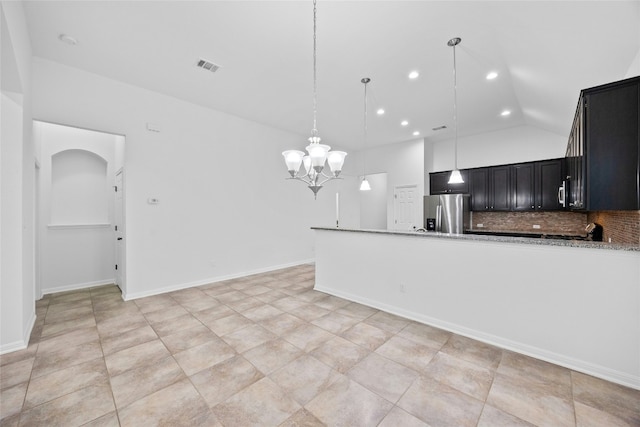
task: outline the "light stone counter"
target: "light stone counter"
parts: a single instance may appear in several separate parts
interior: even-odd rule
[[[491,242],[511,243],[546,246],[554,246],[597,249],[617,250],[624,251],[636,251],[640,252],[640,245],[622,244],[577,240],[569,240],[545,238],[523,237],[516,237],[492,235],[466,234],[459,235],[434,232],[396,231],[385,230],[363,229],[334,228],[326,227],[313,227],[311,229],[320,230],[361,233],[368,233],[409,236],[420,238],[451,239],[472,241]]]

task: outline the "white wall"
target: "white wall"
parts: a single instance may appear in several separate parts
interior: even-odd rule
[[[116,146],[121,144],[122,137],[115,135],[35,121],[34,126],[34,139],[40,151],[40,211],[40,252],[42,256],[41,267],[41,293],[44,294],[105,284],[114,282],[115,237],[112,225],[113,220],[114,178],[119,165],[116,161]],[[98,188],[88,187],[94,180]],[[102,167],[102,171],[94,170],[93,166]],[[65,179],[58,182],[57,176]]]
[[[1,167],[0,176],[0,233],[2,237],[0,248],[0,353],[16,350],[27,346],[30,333],[35,320],[34,275],[34,209],[35,157],[31,136],[31,97],[30,67],[31,47],[21,2],[1,2],[0,7],[1,68],[0,135],[1,139],[0,154]]]
[[[286,149],[306,146],[306,137],[278,130],[46,60],[34,58],[33,87],[34,118],[41,120],[125,135],[126,192],[126,298],[134,298],[220,279],[308,261],[314,258],[314,244],[311,226],[335,226],[335,192],[341,185],[345,193],[352,191],[348,186],[349,176],[344,181],[327,183],[314,201],[311,191],[299,182],[284,180],[287,175],[281,153]],[[146,123],[154,123],[161,132],[147,132]],[[158,205],[147,204],[147,198],[159,198]],[[360,216],[345,211],[345,215],[356,220]],[[340,203],[346,207],[348,198],[343,196]]]
[[[629,78],[633,77],[640,76],[640,51],[639,49],[627,72],[625,75],[625,78]]]
[[[406,142],[373,148],[366,151],[367,174],[387,173],[387,229],[394,229],[394,188],[398,186],[417,185],[417,194],[424,195],[424,146],[423,139]],[[416,204],[415,218],[421,223],[423,215],[422,211],[423,207],[421,202]]]
[[[520,126],[496,131],[458,138],[458,167],[462,169],[539,160],[564,157],[566,149],[567,137],[529,126]],[[425,141],[425,164],[427,173],[454,169],[454,140],[445,140],[435,142]],[[567,133],[571,129],[567,128]]]
[[[640,389],[640,252],[633,251],[455,239],[424,235],[395,235],[383,233],[362,233],[317,230],[316,289],[512,350],[632,387]],[[566,268],[578,265],[598,268]]]
[[[22,136],[21,127],[14,125],[21,122],[22,110],[21,105],[4,93],[1,93],[1,115],[2,125],[1,129],[2,147],[0,151],[1,171],[0,226],[1,241],[0,254],[2,258],[0,273],[1,287],[0,291],[1,325],[0,333],[2,341],[2,351],[6,345],[19,347],[23,344],[22,315],[23,306],[22,269],[22,196],[21,187],[22,159],[21,144]]]
[[[377,173],[366,175],[371,187],[371,191],[360,191],[360,228],[367,229],[374,229],[387,230],[387,196],[388,194],[387,173]]]

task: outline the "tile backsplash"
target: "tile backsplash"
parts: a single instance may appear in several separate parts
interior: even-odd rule
[[[612,243],[635,244],[640,246],[640,211],[597,211],[595,212],[589,212],[587,216],[587,221],[597,223],[603,226],[603,241],[608,242],[610,237]]]
[[[547,211],[543,212],[472,212],[472,229],[500,231],[537,232],[545,233],[568,234],[584,235],[586,226],[589,222],[586,213],[581,213],[558,211]],[[477,227],[481,223],[484,227]],[[534,225],[539,226],[539,228],[534,228]]]
[[[547,233],[586,235],[585,226],[589,223],[593,222],[603,226],[603,241],[608,242],[610,238],[612,243],[640,245],[640,211],[600,211],[584,213],[557,211],[548,211],[544,212],[472,212],[472,229],[496,231],[538,232]],[[534,228],[534,225],[539,225],[539,228]],[[480,223],[484,227],[477,227]]]

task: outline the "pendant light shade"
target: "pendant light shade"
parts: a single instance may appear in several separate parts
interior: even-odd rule
[[[327,158],[327,162],[329,166],[331,171],[337,178],[342,169],[347,153],[343,151],[329,151]]]
[[[284,152],[283,151],[283,155],[289,172],[294,177],[298,172],[302,163],[304,155],[304,152],[296,150],[289,150]]]
[[[459,170],[455,169],[456,170],[453,170],[448,181],[449,184],[457,184],[464,183],[464,181]]]
[[[365,178],[364,176],[359,189],[361,191],[370,191],[371,189],[369,182],[366,177]]]
[[[456,60],[455,47],[461,42],[461,38],[456,37],[451,39],[447,42],[447,45],[453,48],[453,73],[454,105],[453,111],[454,115],[455,141],[454,139],[454,169],[451,174],[448,184],[457,184],[464,183],[463,179],[457,165],[458,133],[457,106],[457,77]]]

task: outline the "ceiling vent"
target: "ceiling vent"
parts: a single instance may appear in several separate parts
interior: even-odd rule
[[[437,131],[446,129],[448,127],[445,125],[441,125],[443,126],[440,126],[432,128],[432,131]]]
[[[220,66],[213,63],[204,59],[200,58],[197,63],[197,67],[207,70],[213,73],[215,73],[220,67]]]

